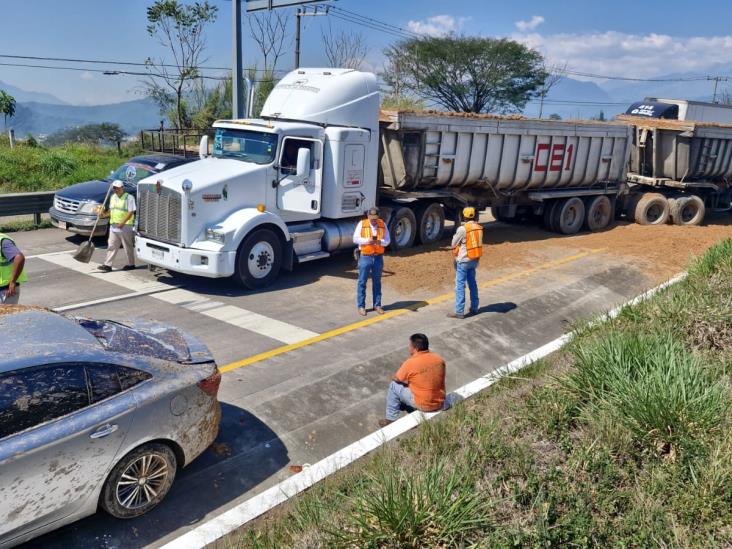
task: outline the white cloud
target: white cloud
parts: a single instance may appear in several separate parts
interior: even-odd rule
[[[94,79],[94,75],[90,72],[89,71],[85,71],[81,73],[80,78],[84,80],[90,80]]]
[[[646,78],[673,73],[690,72],[703,73],[715,64],[732,63],[732,35],[704,37],[674,37],[657,33],[631,34],[614,31],[600,33],[564,33],[544,36],[538,33],[517,33],[512,38],[542,52],[550,64],[560,65],[566,63],[571,70],[596,74],[619,75],[630,77]]]
[[[430,17],[425,20],[419,21],[410,20],[407,24],[409,30],[416,33],[436,37],[440,37],[459,32],[465,24],[470,18],[466,17],[460,17],[456,18],[450,15],[439,15]]]
[[[515,22],[515,25],[518,30],[522,32],[532,31],[545,22],[545,18],[543,16],[533,15],[529,21],[522,20]]]

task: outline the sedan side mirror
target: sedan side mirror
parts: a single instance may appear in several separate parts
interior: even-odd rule
[[[310,165],[311,153],[310,149],[306,148],[300,148],[298,151],[297,164],[296,175],[300,178],[305,178],[309,175],[310,169]]]

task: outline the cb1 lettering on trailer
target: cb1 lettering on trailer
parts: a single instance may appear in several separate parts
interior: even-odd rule
[[[552,145],[544,143],[537,144],[534,166],[534,171],[541,172],[558,172],[563,170],[567,170],[571,169],[574,146],[573,144],[566,146],[563,144],[556,144]]]

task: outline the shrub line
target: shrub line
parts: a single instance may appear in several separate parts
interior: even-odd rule
[[[431,413],[414,412],[328,456],[297,474],[277,484],[165,544],[161,549],[197,549],[212,543],[265,513],[388,442],[404,434],[442,412]],[[464,398],[472,397],[494,384],[502,378],[518,371],[559,350],[576,334],[573,330],[540,347],[453,391]],[[588,326],[597,326],[616,318],[624,308],[645,301],[667,288],[685,279],[689,274],[684,272],[647,291],[591,321]]]

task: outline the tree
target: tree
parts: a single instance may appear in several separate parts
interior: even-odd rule
[[[357,70],[361,68],[368,51],[363,33],[357,32],[347,32],[342,30],[338,33],[334,32],[329,23],[327,32],[323,30],[321,33],[325,54],[329,62],[329,67],[340,68],[347,68]]]
[[[185,95],[200,76],[200,64],[204,62],[203,54],[206,45],[205,30],[206,25],[215,22],[218,8],[207,1],[182,4],[175,0],[158,0],[147,9],[147,32],[169,51],[171,58],[167,62],[162,59],[155,61],[149,58],[145,61],[150,75],[145,83],[146,92],[159,106],[162,112],[174,107],[174,120],[177,128],[186,127],[190,122],[186,115]],[[165,66],[171,64],[175,67]]]
[[[548,118],[551,120],[562,120],[562,117],[557,113],[552,113],[554,114],[550,114]]]
[[[248,22],[251,35],[258,47],[262,55],[264,72],[275,72],[279,59],[285,54],[285,43],[288,36],[287,30],[289,21],[286,10],[272,10],[270,11],[256,12],[248,16]]]
[[[406,39],[391,46],[384,51],[387,61],[383,76],[385,81],[390,87],[413,93],[418,97],[452,111],[481,113],[486,112],[510,113],[522,110],[530,99],[537,96],[547,76],[542,67],[543,58],[540,53],[512,40],[448,36]]]
[[[214,121],[218,119],[229,118],[232,116],[232,78],[228,78],[212,88],[206,88],[202,80],[199,80],[194,88],[192,101],[193,107],[190,117],[192,127],[204,130],[210,129]]]
[[[15,98],[3,90],[0,90],[0,113],[2,113],[4,117],[4,126],[7,130],[7,121],[8,117],[12,118],[15,114],[17,104]]]
[[[120,143],[126,135],[126,134],[117,123],[103,123],[99,124],[89,124],[58,131],[48,136],[46,143],[50,145],[56,145],[69,142],[99,144],[105,144]]]
[[[546,75],[543,85],[540,87],[538,95],[540,100],[539,118],[542,118],[543,112],[544,102],[551,89],[565,77],[567,70],[567,64],[560,66],[549,67],[543,62],[542,68]]]

